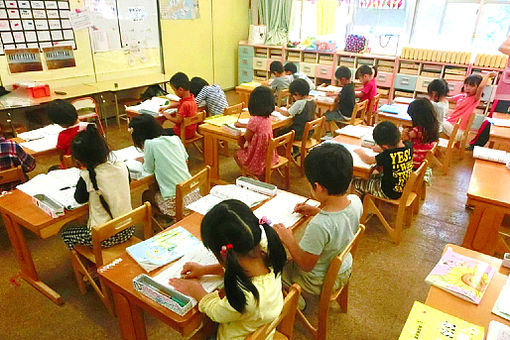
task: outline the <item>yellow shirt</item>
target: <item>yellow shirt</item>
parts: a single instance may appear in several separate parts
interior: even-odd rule
[[[240,313],[233,308],[229,303],[226,297],[220,298],[217,291],[212,292],[203,297],[199,303],[199,308],[200,312],[204,313],[215,322],[220,324],[218,329],[217,340],[230,340],[243,339],[252,333],[261,326],[270,322],[277,318],[280,314],[283,307],[283,298],[281,280],[280,274],[276,278],[272,270],[270,273],[258,276],[252,278],[252,282],[259,292],[259,304],[250,292],[245,292],[247,304],[244,313]],[[272,339],[274,333],[266,339]]]

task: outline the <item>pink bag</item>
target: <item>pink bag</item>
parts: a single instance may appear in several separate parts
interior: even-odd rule
[[[367,38],[363,36],[359,35],[349,34],[346,39],[345,50],[345,51],[350,52],[358,53],[362,52],[366,49],[367,45]]]

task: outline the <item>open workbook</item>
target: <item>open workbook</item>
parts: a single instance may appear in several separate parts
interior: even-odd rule
[[[144,153],[135,147],[131,146],[120,150],[112,151],[112,159],[118,161],[124,162],[128,168],[131,178],[137,180],[151,175],[143,170],[143,164],[138,159],[144,157]]]
[[[52,124],[41,128],[21,133],[16,136],[26,141],[20,144],[24,148],[31,150],[35,152],[41,152],[49,150],[56,148],[59,133],[65,129],[56,124]]]
[[[362,148],[361,146],[353,145],[345,143],[341,143],[333,140],[329,140],[324,142],[325,143],[334,143],[342,145],[350,152],[352,157],[353,157],[353,166],[359,168],[371,169],[374,165],[368,164],[361,160],[359,156],[354,150]],[[374,156],[374,157],[378,154],[369,148],[363,148],[363,150],[370,156]]]
[[[487,148],[485,147],[475,146],[473,150],[473,157],[477,159],[479,159],[491,161],[506,164],[509,160],[510,162],[510,157],[508,152],[501,150]]]

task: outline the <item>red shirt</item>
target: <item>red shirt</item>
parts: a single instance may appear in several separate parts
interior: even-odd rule
[[[182,116],[183,118],[195,116],[197,113],[197,105],[193,94],[191,94],[190,97],[180,99],[177,110],[177,115]],[[197,124],[192,124],[194,125],[187,126],[185,131],[185,135],[186,139],[194,137],[196,132]],[[173,132],[178,136],[180,136],[180,124],[176,123],[173,128]]]
[[[62,155],[71,155],[70,145],[73,139],[77,134],[79,132],[85,130],[88,124],[87,122],[79,122],[79,123],[68,128],[60,132],[58,136],[56,148],[64,154]],[[61,162],[61,168],[65,167],[64,166],[63,162]]]
[[[367,99],[370,101],[376,94],[377,96],[377,88],[375,78],[373,78],[365,84],[364,85],[361,91],[363,94],[360,100],[361,101],[363,101]]]

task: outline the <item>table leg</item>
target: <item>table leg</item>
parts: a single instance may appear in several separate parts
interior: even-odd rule
[[[116,117],[117,125],[120,126],[120,114],[118,102],[118,97],[117,92],[114,92],[114,97],[116,112]]]
[[[217,139],[207,132],[204,136],[204,148],[203,152],[205,165],[209,165],[211,168],[211,181],[219,179],[218,144]]]
[[[27,246],[20,226],[8,215],[2,213],[2,216],[13,250],[15,256],[20,266],[20,274],[23,279],[51,300],[58,305],[63,305],[63,298],[55,291],[39,279],[30,251]]]
[[[146,330],[143,312],[140,308],[135,305],[130,303],[129,299],[123,295],[117,292],[113,292],[113,297],[119,325],[121,331],[122,339],[129,340],[146,340],[147,338]]]
[[[488,205],[478,204],[474,208],[463,242],[462,246],[471,249],[493,256],[498,242],[498,233],[504,217],[504,211],[496,207]]]

